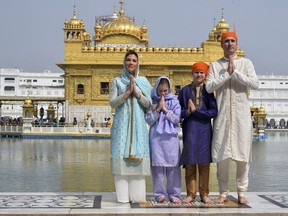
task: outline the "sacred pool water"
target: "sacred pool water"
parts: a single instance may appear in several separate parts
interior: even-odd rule
[[[7,138],[0,138],[0,192],[108,192],[115,191],[113,182],[113,178],[110,172],[110,162],[109,158],[110,146],[110,139],[104,139],[84,140],[76,139],[55,139],[51,140],[45,139],[29,139]],[[286,191],[288,187],[288,183],[287,179],[288,173],[288,132],[269,132],[266,140],[255,140],[253,143],[253,161],[251,165],[249,191],[253,192]],[[210,191],[218,191],[215,169],[215,163],[211,165],[210,185]],[[230,175],[231,176],[230,185],[232,185],[231,191],[235,191],[235,166],[232,164]],[[152,189],[151,177],[147,176],[147,191],[151,193]],[[184,170],[182,170],[182,191],[185,191],[184,174]]]

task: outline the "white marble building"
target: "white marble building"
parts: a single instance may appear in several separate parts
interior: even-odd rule
[[[259,81],[259,90],[250,90],[250,96],[251,106],[255,106],[258,107],[263,106],[267,114],[267,118],[268,123],[271,127],[278,126],[282,127],[287,127],[288,117],[288,75],[276,75],[270,74],[272,75],[258,75]]]
[[[25,72],[17,68],[2,68],[0,71],[0,95],[1,101],[0,116],[10,116],[16,118],[22,115],[22,109],[23,101],[20,99],[35,98],[55,98],[64,99],[64,73],[55,73],[48,70],[41,72]],[[57,102],[45,102],[43,102],[37,104],[39,110],[42,106],[46,110],[49,104],[52,103],[57,110]],[[58,104],[58,116],[62,116],[62,113],[64,109],[64,104]],[[10,99],[14,99],[13,98],[17,99],[14,101]],[[9,98],[10,100],[4,100]]]

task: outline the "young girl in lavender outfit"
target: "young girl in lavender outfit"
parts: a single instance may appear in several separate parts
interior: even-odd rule
[[[151,167],[153,182],[153,193],[157,202],[162,203],[168,200],[175,204],[180,204],[181,186],[181,170],[179,166],[180,154],[180,145],[178,135],[180,131],[179,125],[181,112],[181,107],[176,96],[172,94],[170,80],[166,76],[162,76],[157,79],[151,95],[153,103],[145,117],[146,121],[150,126],[149,136]],[[164,183],[165,175],[167,181],[166,190],[164,184]]]

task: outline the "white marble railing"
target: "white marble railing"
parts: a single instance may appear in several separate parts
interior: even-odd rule
[[[74,134],[102,134],[110,134],[110,128],[108,127],[88,127],[68,126],[51,127],[43,126],[36,126],[38,127],[32,126],[28,128],[30,129],[27,129],[27,125],[23,126],[3,125],[0,128],[0,133],[3,134],[7,133],[8,134],[18,133],[19,134],[50,134],[52,133],[57,134],[61,134],[65,135],[65,134],[69,135]]]

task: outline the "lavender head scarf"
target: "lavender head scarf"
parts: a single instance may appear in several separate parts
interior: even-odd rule
[[[172,93],[171,83],[168,77],[164,76],[162,76],[157,79],[154,87],[152,90],[151,95],[153,102],[158,104],[160,102],[161,96],[158,95],[157,90],[158,87],[160,83],[161,79],[165,79],[168,81],[169,85],[169,92],[165,97],[165,102],[167,109],[172,111],[175,114],[179,115],[179,121],[178,124],[180,122],[180,116],[181,108],[179,104],[178,98],[174,95]],[[177,134],[181,131],[179,125],[179,124],[176,125],[174,124],[166,118],[166,114],[160,111],[160,115],[157,128],[156,131],[161,134],[167,133],[170,134]]]

